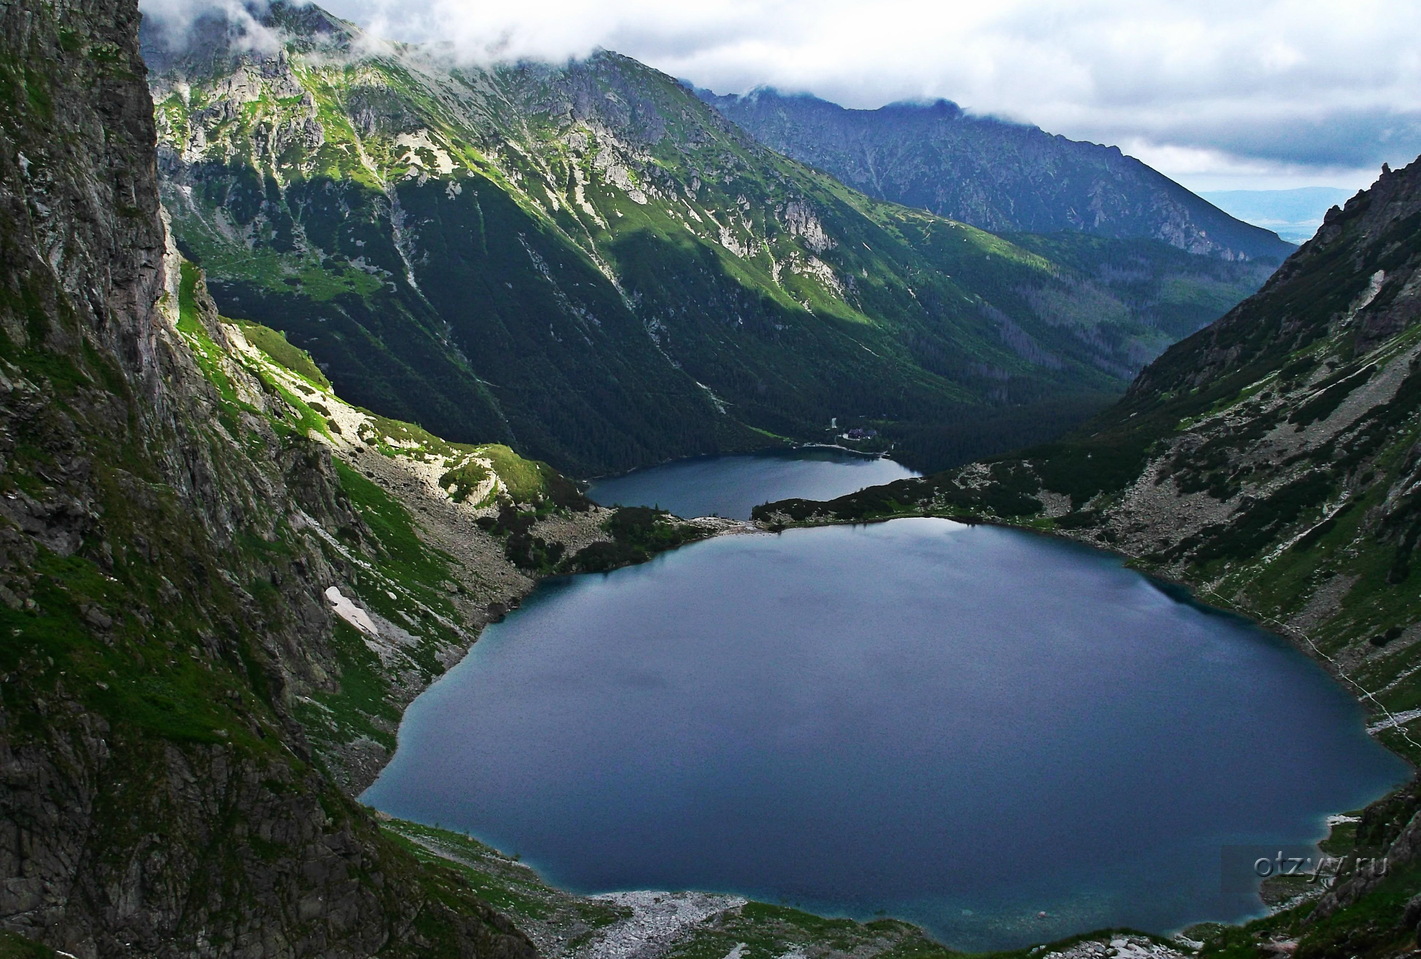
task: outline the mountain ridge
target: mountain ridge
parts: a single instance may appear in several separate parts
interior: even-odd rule
[[[852,110],[807,94],[784,95],[772,88],[759,88],[742,97],[697,90],[708,103],[772,148],[832,174],[869,194],[996,232],[1049,233],[1069,229],[1107,237],[1151,237],[1197,254],[1282,260],[1294,247],[1271,232],[1242,222],[1115,147],[1070,140],[1028,124],[972,115],[950,100],[897,102],[872,110]]]
[[[503,441],[580,475],[613,472],[675,457],[815,438],[832,417],[867,420],[924,460],[946,446],[981,450],[993,440],[971,421],[986,418],[1020,434],[1101,404],[1144,360],[1241,296],[1267,271],[1258,265],[1173,259],[1174,250],[1134,241],[1101,251],[1063,236],[1068,257],[854,194],[833,179],[768,151],[669,77],[614,53],[559,65],[452,66],[424,50],[376,44],[334,17],[277,3],[268,8],[267,26],[288,38],[278,53],[164,54],[161,35],[149,34],[164,190],[181,247],[204,266],[224,311],[280,328],[315,356],[353,401],[464,441]],[[920,438],[943,427],[958,432],[944,440]]]

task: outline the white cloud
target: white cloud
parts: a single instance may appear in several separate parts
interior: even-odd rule
[[[1408,162],[1421,147],[1421,4],[1374,0],[1077,0],[725,0],[712,4],[669,4],[662,0],[529,0],[513,4],[476,0],[327,0],[331,10],[399,40],[449,42],[469,60],[526,57],[557,61],[605,46],[718,92],[742,92],[761,84],[810,93],[853,107],[873,107],[902,98],[947,97],[976,112],[1004,115],[1082,140],[1152,143],[1161,157],[1169,150],[1203,151],[1237,167],[1255,163],[1274,170],[1352,170]],[[181,6],[185,0],[143,0],[144,6]]]
[[[1121,150],[1162,172],[1196,192],[1242,189],[1288,189],[1309,186],[1329,186],[1352,190],[1365,188],[1376,180],[1379,170],[1373,166],[1353,167],[1343,165],[1301,164],[1254,159],[1233,155],[1217,149],[1158,144],[1143,138],[1124,138],[1118,144]]]
[[[161,24],[163,45],[172,50],[184,49],[192,41],[195,28],[203,21],[226,22],[229,42],[233,49],[272,54],[281,48],[281,38],[259,21],[254,14],[266,8],[265,0],[152,0],[140,0],[140,9],[145,19]]]

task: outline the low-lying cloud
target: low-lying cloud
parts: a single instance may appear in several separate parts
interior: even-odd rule
[[[200,25],[222,23],[230,46],[234,49],[246,49],[261,53],[273,53],[280,49],[282,39],[260,21],[259,16],[267,9],[266,0],[140,0],[140,6],[151,41],[160,43],[169,50],[184,50],[193,42]]]
[[[469,0],[328,0],[329,9],[394,39],[448,44],[466,61],[525,58],[560,60],[607,47],[719,92],[744,92],[760,84],[810,93],[853,107],[875,107],[894,100],[945,97],[976,111],[1029,122],[1071,137],[1138,146],[1166,157],[1170,150],[1217,156],[1238,169],[1258,167],[1323,174],[1407,162],[1421,151],[1421,56],[1413,42],[1421,33],[1421,5],[1375,0],[1263,0],[1251,4],[1230,0],[1006,0],[959,2],[913,0],[724,0],[715,4],[672,5],[660,0],[553,0],[516,4]],[[195,6],[194,0],[143,0],[144,11]]]

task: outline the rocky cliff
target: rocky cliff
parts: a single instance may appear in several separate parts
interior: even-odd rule
[[[1149,237],[1194,253],[1230,258],[1260,258],[1276,263],[1294,249],[1275,234],[1236,219],[1117,148],[1067,139],[1032,126],[969,114],[951,102],[891,104],[876,110],[852,110],[809,96],[788,96],[762,88],[744,96],[718,96],[702,90],[708,102],[771,148],[828,172],[864,193],[1000,233],[1078,231],[1105,237]]]
[[[452,872],[426,867],[389,839],[338,784],[357,790],[390,747],[400,706],[459,655],[484,621],[508,608],[547,570],[607,565],[640,555],[638,543],[683,535],[651,515],[619,542],[603,528],[608,518],[550,470],[496,446],[460,447],[342,403],[310,360],[270,329],[222,323],[200,277],[168,244],[158,202],[152,110],[137,42],[138,12],[128,0],[38,0],[0,7],[0,636],[0,928],[79,956],[532,956],[531,943]]]

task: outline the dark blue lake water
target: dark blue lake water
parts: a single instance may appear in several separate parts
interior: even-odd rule
[[[1405,765],[1365,736],[1361,709],[1314,664],[1279,640],[1229,617],[1176,601],[1110,556],[1022,532],[911,518],[884,524],[725,537],[686,547],[639,567],[546,583],[506,621],[489,628],[467,659],[410,706],[396,757],[363,800],[390,814],[466,830],[531,864],[554,883],[583,893],[642,888],[722,890],[865,919],[883,913],[919,922],[947,944],[970,949],[1008,948],[1102,926],[1126,925],[1162,932],[1202,919],[1236,920],[1261,909],[1249,877],[1220,873],[1227,847],[1312,842],[1324,834],[1325,815],[1360,807],[1406,777]]]
[[[591,483],[588,496],[599,504],[657,506],[683,517],[714,515],[747,520],[754,506],[791,497],[824,500],[835,498],[867,487],[919,475],[892,460],[853,454],[825,446],[733,456],[709,456],[686,459]]]

